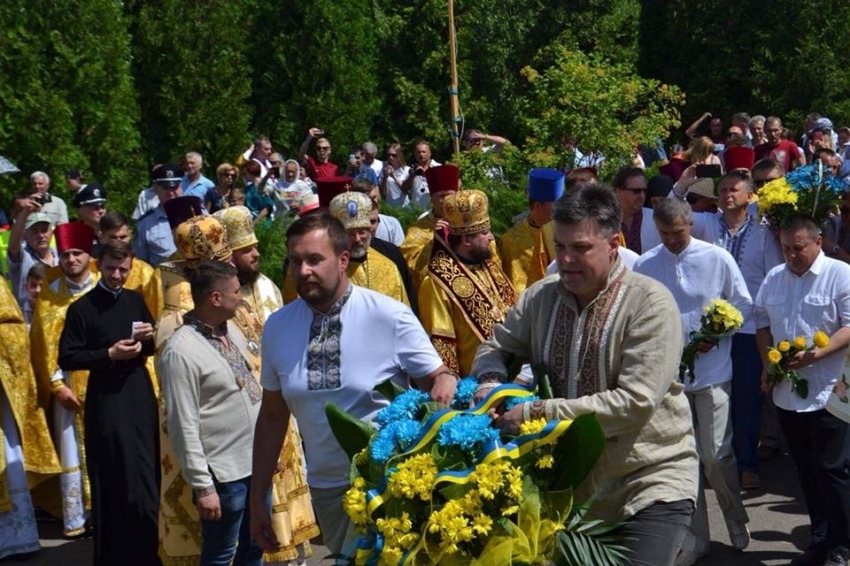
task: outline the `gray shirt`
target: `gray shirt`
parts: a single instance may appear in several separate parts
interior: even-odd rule
[[[6,259],[9,272],[9,278],[12,285],[12,290],[22,310],[28,298],[26,286],[27,275],[30,269],[38,263],[43,261],[24,241],[21,250],[21,261],[15,262],[9,253]],[[44,262],[49,266],[53,266],[58,265],[58,255],[55,249],[51,248],[53,263],[51,264]]]

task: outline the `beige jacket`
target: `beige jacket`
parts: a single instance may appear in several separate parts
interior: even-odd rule
[[[511,354],[532,364],[545,363],[556,399],[546,402],[545,414],[550,418],[568,419],[595,412],[608,442],[601,457],[575,496],[579,502],[594,494],[598,497],[591,514],[611,520],[624,520],[654,503],[696,499],[698,471],[691,412],[677,374],[683,346],[679,314],[674,298],[664,286],[649,278],[626,270],[618,259],[609,277],[608,286],[581,312],[573,295],[562,288],[558,275],[546,277],[525,291],[502,325],[497,325],[491,338],[481,345],[471,371],[478,376],[492,372],[506,374],[506,362]]]

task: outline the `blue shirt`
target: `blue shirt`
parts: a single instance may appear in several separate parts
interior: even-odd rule
[[[136,257],[156,267],[172,255],[176,250],[171,229],[166,214],[161,205],[146,214],[139,220],[133,245],[133,250]]]
[[[188,176],[183,176],[181,183],[183,196],[198,196],[204,204],[208,192],[213,189],[214,189],[215,185],[211,180],[202,175],[194,182],[190,183]]]

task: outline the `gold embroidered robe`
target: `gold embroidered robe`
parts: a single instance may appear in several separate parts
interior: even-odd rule
[[[30,359],[30,343],[24,318],[16,300],[7,285],[0,283],[0,384],[7,399],[18,429],[28,485],[31,489],[49,477],[59,474],[61,469],[47,425],[44,407],[39,404],[35,377]],[[10,511],[11,501],[5,471],[5,451],[3,447],[3,430],[0,426],[0,513]]]
[[[144,301],[154,320],[158,320],[163,310],[163,289],[159,270],[154,268],[142,260],[134,257],[131,270],[125,283],[124,288],[138,292],[144,297]],[[146,361],[146,367],[151,378],[155,396],[159,398],[160,392],[159,381],[156,375],[154,360],[153,356],[149,356]]]
[[[410,302],[405,289],[403,280],[395,263],[374,249],[370,248],[365,259],[361,261],[350,260],[347,272],[349,281],[354,284],[378,292],[401,302],[410,307]]]
[[[531,225],[527,217],[522,222],[514,226],[503,235],[500,242],[500,255],[504,271],[512,283],[517,295],[537,281],[545,277],[548,266],[555,258],[553,223],[549,222],[538,228]]]
[[[309,539],[318,535],[319,531],[313,512],[307,484],[300,433],[292,420],[284,441],[280,461],[284,464],[282,472],[274,476],[272,484],[272,525],[279,542],[284,545],[279,552],[263,554],[266,562],[292,560],[298,557],[297,545],[304,544],[305,555],[310,556]],[[159,522],[160,557],[164,566],[195,566],[200,561],[201,529],[196,506],[192,502],[192,491],[183,478],[176,455],[168,437],[164,402],[160,402],[160,453],[162,477]],[[259,380],[260,363],[259,338],[265,320],[281,303],[279,291],[268,278],[262,276],[252,288],[242,287],[243,299],[238,308],[234,321],[245,336],[255,376]],[[157,325],[155,340],[159,352],[173,333],[182,325],[183,315],[194,308],[190,285],[184,274],[184,262],[179,260],[160,264],[164,303],[164,309]],[[253,308],[263,311],[261,320],[253,314]]]
[[[53,401],[51,379],[59,368],[58,363],[58,349],[68,307],[85,294],[85,291],[73,296],[68,288],[64,272],[60,266],[55,266],[48,269],[38,298],[35,302],[30,332],[31,360],[37,386],[39,404],[44,410],[48,409]],[[83,408],[74,413],[74,423],[83,489],[83,499],[86,510],[91,508],[91,494],[86,462],[84,439],[84,419]],[[47,482],[42,489],[33,493],[34,504],[58,516],[62,516],[62,503],[56,499],[60,494],[59,490],[52,488],[52,482]],[[66,372],[67,384],[84,407],[89,372],[85,370]],[[100,275],[93,260],[89,265],[93,285],[97,284]],[[63,474],[75,470],[62,470]]]
[[[479,345],[490,336],[494,325],[503,320],[508,310],[515,302],[516,296],[509,280],[496,263],[490,260],[474,265],[467,265],[459,260],[442,238],[436,237],[428,272],[419,292],[419,308],[422,325],[431,338],[433,345],[447,366],[462,376],[469,375]]]

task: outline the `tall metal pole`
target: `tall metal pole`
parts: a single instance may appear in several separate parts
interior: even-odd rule
[[[455,158],[459,158],[460,147],[460,143],[458,127],[458,123],[460,119],[458,97],[458,83],[456,53],[456,42],[454,22],[453,0],[448,0],[448,20],[449,42],[449,50],[451,74],[451,84],[449,89],[451,120],[452,143],[454,148]]]

